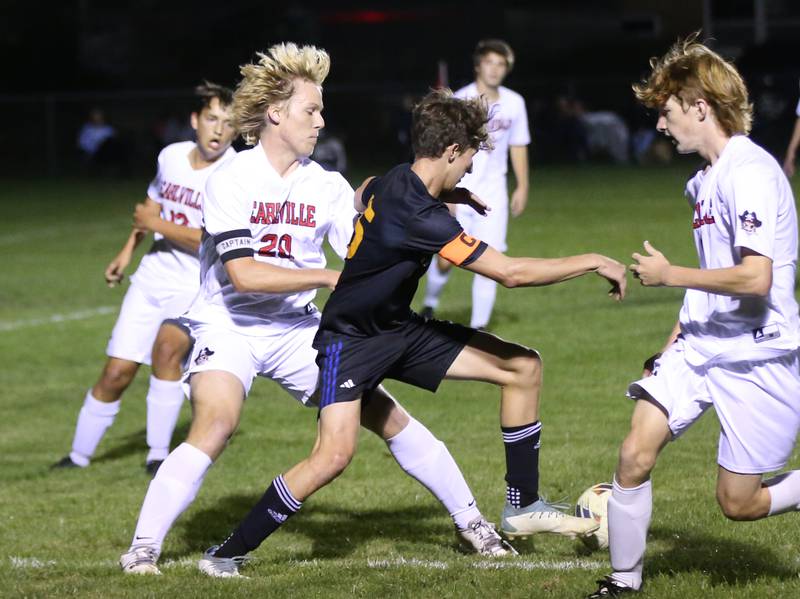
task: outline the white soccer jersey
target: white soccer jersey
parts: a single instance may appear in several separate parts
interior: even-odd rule
[[[189,159],[190,152],[194,149],[196,143],[187,141],[171,144],[162,149],[158,157],[157,174],[148,187],[147,196],[161,205],[161,217],[176,224],[193,228],[201,228],[203,196],[207,179],[225,160],[237,153],[231,148],[212,164],[202,169],[193,169]],[[196,254],[180,247],[165,238],[160,233],[155,233],[153,245],[142,259],[131,280],[144,289],[196,289],[199,283],[199,261]]]
[[[461,181],[460,185],[465,187],[477,195],[491,206],[508,203],[508,197],[506,176],[508,168],[508,158],[509,146],[525,146],[531,142],[525,101],[521,95],[505,87],[499,86],[499,100],[489,107],[490,118],[487,127],[493,146],[492,151],[479,151],[473,160],[472,173],[466,175]],[[454,92],[456,97],[465,99],[480,96],[475,82],[474,82]]]
[[[799,340],[798,307],[794,297],[795,274],[797,255],[797,222],[794,198],[787,180],[774,158],[746,137],[739,134],[730,140],[716,163],[708,169],[699,172],[687,183],[686,194],[694,211],[692,225],[701,269],[727,268],[741,263],[741,248],[748,248],[772,260],[772,286],[768,297],[728,296],[689,289],[686,293],[680,315],[681,331],[688,344],[687,361],[700,366],[710,360],[721,361],[754,359],[797,348]]]
[[[303,313],[316,294],[315,290],[286,294],[240,293],[235,290],[227,275],[223,262],[229,259],[245,256],[287,268],[324,268],[327,262],[322,248],[325,235],[337,254],[343,258],[352,235],[355,212],[353,204],[354,191],[339,173],[326,171],[312,160],[304,160],[288,177],[282,178],[270,164],[260,144],[253,148],[240,153],[209,178],[203,212],[205,232],[201,249],[201,290],[186,316],[191,320],[225,326],[250,335],[266,334],[270,324]]]

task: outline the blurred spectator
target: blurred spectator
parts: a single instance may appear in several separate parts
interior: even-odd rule
[[[580,119],[583,124],[586,135],[586,145],[590,156],[608,156],[617,164],[625,164],[629,162],[629,151],[630,135],[628,126],[622,118],[617,113],[610,111],[586,111],[579,100],[574,100],[573,113]]]
[[[565,160],[569,162],[583,162],[587,160],[589,155],[586,126],[581,117],[583,112],[580,101],[570,96],[561,95],[557,97],[555,102],[556,116],[554,120],[554,130],[552,134],[555,158]]]
[[[92,172],[101,172],[105,174],[118,174],[126,168],[126,154],[123,143],[118,139],[116,130],[107,123],[103,111],[97,108],[92,108],[89,113],[88,118],[79,132],[77,145],[82,155],[84,165]]]
[[[105,143],[116,135],[114,128],[107,124],[104,113],[99,108],[93,108],[89,113],[88,118],[80,130],[78,138],[78,146],[86,158],[87,162],[91,162]]]
[[[800,101],[799,101],[795,112],[797,117],[795,121],[793,132],[788,146],[786,152],[783,164],[783,169],[787,176],[788,177],[792,177],[795,173],[796,156],[797,150],[800,145]]]
[[[325,170],[332,171],[336,171],[344,175],[347,168],[346,150],[343,141],[337,136],[326,131],[326,129],[320,130],[318,140],[311,158],[321,165]]]

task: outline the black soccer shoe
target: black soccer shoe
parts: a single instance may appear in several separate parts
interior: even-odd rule
[[[151,460],[146,462],[145,469],[148,474],[154,477],[162,464],[164,460]]]
[[[430,320],[434,318],[434,309],[430,306],[424,306],[420,313],[421,317],[426,320]]]
[[[600,599],[608,597],[617,597],[626,594],[633,594],[638,592],[637,590],[627,586],[617,584],[609,576],[597,581],[598,589],[594,592],[587,596],[587,599]]]
[[[66,469],[81,468],[81,466],[72,461],[69,455],[63,458],[57,462],[51,465],[51,470],[60,469]]]

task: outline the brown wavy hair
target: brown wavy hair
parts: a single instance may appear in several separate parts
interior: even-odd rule
[[[507,73],[510,73],[513,68],[515,61],[515,56],[513,51],[508,43],[500,39],[485,39],[478,42],[473,53],[473,63],[474,67],[478,66],[485,55],[491,53],[495,53],[505,58],[507,65]]]
[[[201,84],[195,87],[194,91],[195,97],[195,112],[199,113],[205,108],[210,107],[211,101],[215,98],[217,98],[221,106],[226,107],[230,106],[233,101],[233,90],[227,87],[211,82],[204,80]]]
[[[254,145],[258,140],[261,132],[265,125],[265,113],[268,106],[282,103],[288,100],[294,92],[294,80],[299,79],[307,80],[321,87],[330,70],[330,58],[326,51],[312,46],[298,46],[293,43],[282,43],[270,47],[266,53],[256,53],[259,61],[239,67],[242,78],[235,91],[232,111],[234,124],[248,145]]]
[[[632,86],[636,98],[647,107],[660,109],[672,95],[685,107],[702,98],[711,106],[716,120],[727,135],[746,134],[752,129],[753,107],[749,100],[745,83],[735,66],[697,40],[699,31],[682,40],[678,40],[663,57],[650,59],[651,72],[648,78]]]
[[[491,148],[486,127],[488,120],[488,108],[485,100],[481,98],[463,99],[456,98],[449,89],[433,90],[421,100],[413,109],[412,116],[411,142],[415,158],[439,158],[447,147],[455,143],[463,149],[472,148],[476,150]]]

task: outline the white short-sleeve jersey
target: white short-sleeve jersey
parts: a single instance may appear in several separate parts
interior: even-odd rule
[[[491,206],[508,202],[507,179],[509,146],[524,146],[529,144],[531,140],[525,102],[521,95],[505,87],[499,86],[499,100],[488,108],[490,116],[487,126],[493,146],[492,151],[480,151],[474,156],[472,173],[465,175],[460,184],[479,196]],[[479,96],[477,86],[474,82],[454,92],[455,97],[467,99]]]
[[[794,295],[798,231],[794,198],[786,177],[773,157],[745,136],[737,135],[730,140],[713,166],[697,173],[687,184],[686,195],[693,210],[692,226],[701,269],[718,269],[732,267],[742,262],[742,249],[746,248],[772,259],[772,285],[768,297],[730,296],[689,289],[686,293],[680,315],[681,331],[688,344],[687,361],[698,366],[711,361],[750,360],[797,348],[800,337],[797,305]]]
[[[343,258],[352,235],[355,212],[353,204],[354,190],[339,173],[326,171],[314,161],[306,159],[284,179],[270,165],[261,144],[242,152],[219,169],[209,178],[203,210],[204,234],[200,252],[201,266],[201,290],[186,316],[192,320],[234,328],[239,332],[252,335],[266,334],[265,328],[274,322],[303,313],[316,294],[314,290],[286,294],[240,293],[235,290],[224,267],[226,261],[240,257],[249,257],[287,268],[324,268],[327,262],[322,248],[325,237],[338,255]]]
[[[224,161],[237,153],[231,148],[212,164],[202,169],[193,169],[188,156],[196,144],[188,141],[171,144],[162,149],[158,157],[157,173],[147,190],[148,197],[161,205],[161,218],[182,226],[201,229],[203,196],[207,179]],[[196,254],[178,246],[156,232],[153,245],[142,259],[132,279],[145,290],[153,288],[196,289],[199,283],[199,261]]]

